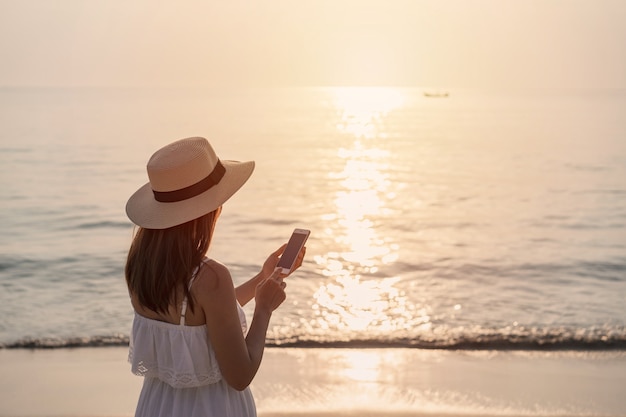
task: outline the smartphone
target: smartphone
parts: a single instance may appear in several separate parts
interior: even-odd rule
[[[277,267],[282,268],[282,274],[290,274],[298,255],[305,244],[310,234],[310,230],[296,228],[293,232],[288,242],[286,247],[279,260]]]

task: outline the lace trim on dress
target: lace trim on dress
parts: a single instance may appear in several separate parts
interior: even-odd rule
[[[219,382],[222,378],[219,368],[210,369],[208,373],[198,374],[200,373],[181,373],[171,369],[167,369],[155,363],[147,363],[143,361],[139,361],[133,368],[133,373],[138,376],[157,378],[165,382],[169,385],[175,388],[184,388],[195,387],[212,384]]]
[[[130,341],[128,360],[131,364],[131,371],[138,376],[158,378],[175,388],[194,387],[215,383],[220,381],[222,377],[213,349],[208,342],[206,325],[198,326],[182,326],[154,320],[135,314]]]

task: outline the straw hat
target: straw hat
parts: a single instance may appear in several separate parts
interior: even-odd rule
[[[249,178],[254,168],[254,161],[243,162],[224,160],[220,161],[206,138],[192,137],[173,142],[154,153],[148,162],[147,167],[149,182],[134,193],[127,202],[126,212],[130,220],[138,226],[151,229],[163,229],[182,224],[202,216],[216,209],[229,199]]]

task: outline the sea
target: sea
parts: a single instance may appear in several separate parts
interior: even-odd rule
[[[626,90],[489,90],[451,89],[442,94],[423,88],[328,87],[260,88],[4,88],[0,91],[0,345],[5,349],[127,346],[133,314],[124,278],[124,264],[134,228],[124,213],[127,198],[148,180],[145,167],[150,154],[173,140],[193,136],[207,137],[222,159],[256,160],[256,169],[250,181],[225,205],[208,255],[228,265],[236,285],[256,275],[267,256],[288,239],[294,227],[311,229],[304,265],[287,279],[287,299],[272,318],[267,338],[268,346],[315,348],[399,348],[463,350],[588,351],[626,351]],[[251,316],[253,304],[244,307]]]

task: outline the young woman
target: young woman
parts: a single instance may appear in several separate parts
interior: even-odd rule
[[[284,276],[276,266],[285,244],[270,255],[257,275],[235,289],[228,269],[217,261],[205,258],[222,205],[248,180],[254,168],[254,162],[220,161],[207,140],[202,138],[187,138],[168,145],[156,152],[148,162],[147,169],[150,181],[129,198],[126,208],[128,216],[139,228],[130,247],[125,272],[131,300],[135,313],[131,335],[129,359],[133,372],[145,377],[135,416],[239,416],[256,416],[255,405],[249,387],[260,365],[271,314],[286,298]],[[255,298],[254,314],[248,330],[242,306]],[[305,250],[299,254],[294,271],[301,265]]]

